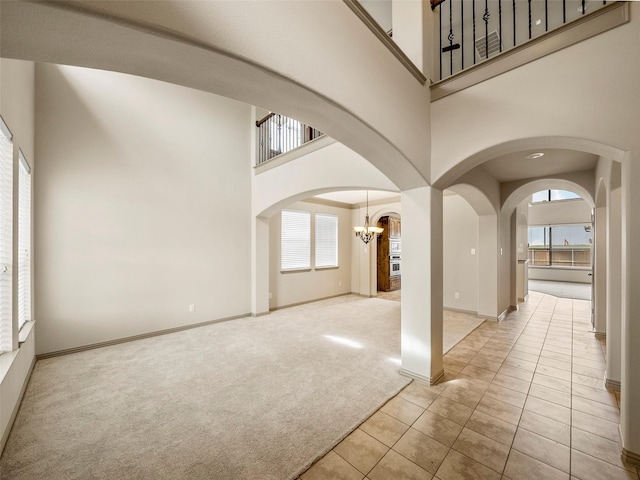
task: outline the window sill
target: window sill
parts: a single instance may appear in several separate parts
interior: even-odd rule
[[[313,270],[310,268],[302,268],[298,269],[292,269],[280,270],[280,273],[283,274],[299,273],[306,272],[310,272]]]
[[[35,321],[31,320],[33,321],[29,321],[25,322],[22,328],[19,332],[19,345],[23,344],[27,339],[35,324]]]
[[[583,267],[563,266],[555,265],[551,266],[539,265],[531,265],[529,262],[529,268],[532,269],[547,269],[551,270],[556,269],[570,270],[581,271],[591,271],[593,267]]]
[[[333,266],[331,266],[315,267],[316,272],[317,271],[332,270],[339,269],[339,266],[337,265]]]

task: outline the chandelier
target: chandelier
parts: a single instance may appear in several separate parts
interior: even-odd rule
[[[358,237],[366,244],[378,235],[383,232],[383,228],[378,227],[369,225],[368,198],[368,192],[367,190],[366,203],[366,213],[364,226],[360,226],[354,227],[354,234]]]

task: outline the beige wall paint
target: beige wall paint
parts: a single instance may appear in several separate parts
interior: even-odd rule
[[[443,269],[444,307],[478,313],[478,276],[479,240],[478,236],[479,220],[478,216],[469,203],[459,195],[449,195],[443,197]],[[459,298],[454,298],[457,291]],[[473,248],[475,253],[470,253]]]
[[[529,225],[545,225],[562,224],[591,223],[591,216],[592,208],[585,200],[566,200],[564,201],[540,203],[532,204],[529,208]]]
[[[281,217],[279,213],[272,216],[269,223],[270,227],[270,237],[269,286],[272,297],[269,305],[271,309],[333,296],[351,293],[351,239],[352,235],[351,210],[307,202],[298,202],[286,207],[289,209],[307,211],[311,213],[311,271],[304,271],[283,273],[280,269]],[[315,213],[325,213],[338,215],[338,268],[314,269],[315,245]]]
[[[36,308],[39,312],[37,353],[50,352],[248,313],[250,309],[250,216],[251,210],[250,149],[250,107],[211,94],[143,78],[96,70],[38,64],[36,69],[37,127],[36,151],[42,166],[35,183]],[[188,312],[188,305],[195,304],[195,312]]]

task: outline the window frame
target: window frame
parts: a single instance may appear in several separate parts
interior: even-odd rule
[[[558,224],[534,225],[528,225],[527,232],[527,257],[529,260],[529,266],[536,268],[556,268],[582,270],[589,270],[593,268],[593,234],[591,233],[588,251],[589,253],[589,265],[575,265],[553,264],[553,251],[559,252],[564,250],[556,244],[554,249],[553,228],[576,227],[591,228],[591,223],[582,223]],[[529,240],[529,231],[533,228],[544,228],[549,233],[545,233],[545,245],[540,248],[531,248]],[[531,258],[531,251],[545,251],[549,252],[548,265],[535,264],[535,259]],[[571,250],[580,250],[575,248]]]

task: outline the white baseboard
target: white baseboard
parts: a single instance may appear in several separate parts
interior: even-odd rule
[[[427,377],[408,371],[404,369],[401,369],[400,372],[401,375],[408,377],[423,383],[426,383],[431,386],[435,385],[441,380],[445,373],[444,368],[442,370],[432,377]]]

